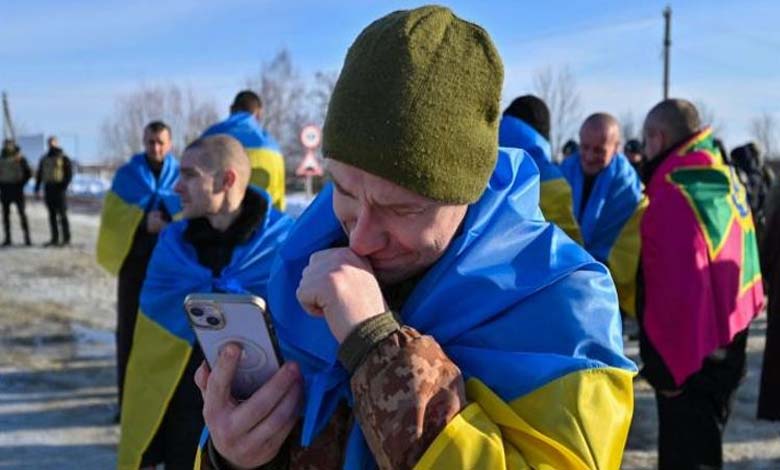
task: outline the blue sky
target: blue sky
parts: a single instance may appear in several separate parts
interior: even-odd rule
[[[300,1],[228,0],[213,2],[183,0],[163,1],[0,1],[0,89],[8,91],[15,117],[25,131],[61,134],[64,146],[73,154],[78,135],[78,157],[85,162],[99,157],[99,126],[112,111],[115,97],[145,84],[174,83],[190,87],[225,110],[234,93],[281,48],[287,47],[304,77],[318,70],[338,70],[349,44],[365,25],[390,11],[425,4],[418,1]],[[442,2],[464,18],[483,25],[493,37],[505,63],[504,103],[531,90],[533,73],[545,67],[570,66],[578,82],[583,114],[603,110],[619,115],[631,111],[637,124],[661,96],[663,1],[596,1],[580,2],[549,0],[539,2],[497,0]],[[749,138],[749,120],[765,111],[780,117],[780,29],[775,25],[780,15],[780,1],[765,0],[738,2],[710,1],[673,1],[671,80],[671,94],[706,103],[722,124],[727,145],[734,146]]]

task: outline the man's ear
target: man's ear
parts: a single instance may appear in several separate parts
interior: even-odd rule
[[[231,188],[235,185],[237,180],[237,176],[236,172],[233,168],[229,168],[223,171],[222,184],[223,189],[227,190]]]

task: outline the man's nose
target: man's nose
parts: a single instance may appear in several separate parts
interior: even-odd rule
[[[379,251],[384,248],[387,244],[388,237],[378,218],[371,208],[366,208],[361,210],[353,227],[349,234],[349,246],[355,253],[361,256],[368,256]]]

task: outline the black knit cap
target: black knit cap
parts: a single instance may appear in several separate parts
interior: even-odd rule
[[[533,128],[546,139],[550,140],[550,113],[548,108],[543,100],[533,95],[525,95],[515,99],[504,112],[504,115],[512,116],[522,120]]]

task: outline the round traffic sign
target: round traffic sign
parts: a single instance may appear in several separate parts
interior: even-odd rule
[[[313,125],[307,125],[302,129],[300,137],[302,143],[305,148],[309,149],[313,149],[317,148],[320,144],[321,140],[321,131],[317,126]]]

